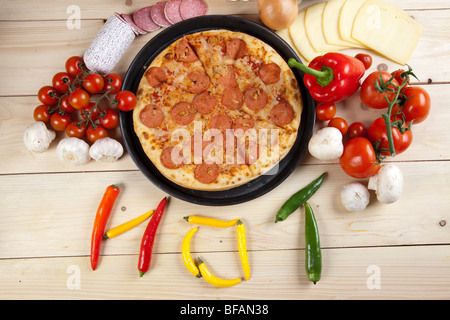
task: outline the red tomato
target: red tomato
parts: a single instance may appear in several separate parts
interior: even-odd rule
[[[395,97],[395,92],[385,92],[381,93],[376,89],[375,84],[376,83],[380,85],[379,77],[381,76],[384,84],[392,77],[390,73],[383,71],[375,71],[368,76],[363,82],[361,86],[360,95],[362,102],[370,108],[379,109],[388,108],[388,103],[385,97],[387,97],[391,102]],[[398,81],[392,78],[392,84],[398,86]],[[387,87],[395,91],[395,87],[391,85]]]
[[[75,122],[71,122],[66,128],[66,132],[67,136],[71,137],[75,137],[81,139],[85,136],[86,130],[86,124],[83,122],[82,122],[78,124]]]
[[[368,139],[361,137],[357,137],[349,140],[344,146],[344,150],[342,155],[340,158],[340,164],[343,170],[349,175],[355,178],[362,179],[370,177],[377,173],[380,168],[380,164],[378,164],[375,151],[371,143]]]
[[[137,103],[137,99],[135,95],[135,94],[130,91],[124,90],[116,94],[115,99],[117,102],[117,108],[121,110],[122,111],[128,111],[133,110]]]
[[[91,120],[94,121],[98,119],[101,113],[101,111],[98,106],[94,109],[95,104],[94,102],[90,102],[87,107],[83,108],[80,112],[82,118],[86,119],[90,117]]]
[[[35,108],[33,115],[35,121],[41,121],[47,123],[49,122],[50,118],[50,114],[48,110],[48,106],[44,105],[40,105]]]
[[[73,80],[73,78],[66,72],[59,72],[54,75],[52,79],[52,84],[55,89],[60,93],[65,93],[69,91],[69,87]]]
[[[114,94],[118,93],[121,89],[123,80],[122,79],[119,75],[115,74],[112,73],[105,76],[104,81],[104,86],[103,91],[105,91],[105,92],[113,88],[115,88],[110,91],[110,94]]]
[[[102,76],[96,73],[91,73],[84,78],[82,84],[83,82],[83,88],[91,94],[95,94],[99,93],[103,90],[104,86],[104,80]]]
[[[405,121],[409,123],[409,122],[413,121],[413,124],[417,124],[423,122],[428,116],[430,112],[431,106],[431,99],[429,95],[426,90],[421,87],[411,86],[403,89],[403,93],[407,99],[404,105],[401,109],[405,117]],[[392,115],[396,114],[399,109],[399,106],[395,105],[392,111]]]
[[[59,99],[59,95],[57,91],[54,87],[50,86],[43,86],[38,92],[38,98],[41,103],[48,106],[54,106],[58,103]]]
[[[368,138],[374,146],[379,139],[380,141],[378,148],[389,149],[389,145],[386,126],[384,118],[380,117],[375,120],[371,125],[368,130]],[[396,127],[392,127],[392,135],[396,154],[399,154],[403,152],[411,145],[413,139],[412,130],[407,130],[403,133]],[[384,155],[391,155],[390,151],[382,151],[381,154]]]
[[[406,71],[401,69],[400,69],[391,73],[391,76],[395,76],[394,77],[400,85],[402,85],[406,79],[400,75]],[[409,80],[407,84],[406,86],[410,85],[409,84]]]
[[[63,114],[63,115],[57,112],[53,114],[50,119],[50,124],[55,131],[64,131],[68,125],[71,121],[70,116],[66,114]]]
[[[82,109],[88,106],[88,105],[90,101],[90,97],[89,93],[82,89],[76,89],[76,90],[69,94],[69,101],[70,105],[76,109]]]
[[[363,123],[359,122],[355,122],[351,124],[348,129],[347,134],[350,139],[357,137],[366,137],[367,135],[367,129],[365,125]]]
[[[328,127],[334,127],[338,129],[342,134],[343,137],[347,132],[348,130],[348,124],[345,119],[338,117],[334,117],[336,118],[331,119],[328,124]]]
[[[356,55],[355,58],[359,60],[363,63],[366,70],[367,70],[371,67],[373,60],[371,56],[367,54],[360,53]]]
[[[60,106],[61,110],[65,113],[71,113],[75,111],[76,109],[72,106],[70,104],[68,96],[67,95],[63,97],[60,102]]]
[[[65,68],[68,74],[74,77],[76,76],[83,71],[84,67],[84,62],[82,57],[77,56],[73,56],[68,59],[67,60],[65,64]]]
[[[86,131],[86,136],[88,140],[92,143],[93,143],[97,140],[108,136],[108,132],[107,131],[103,126],[99,125],[96,125],[94,128],[92,125],[88,127]]]
[[[336,112],[336,106],[333,104],[323,104],[319,103],[316,107],[316,115],[318,119],[322,121],[326,121],[330,120],[335,116]]]
[[[118,114],[114,109],[108,108],[104,110],[105,115],[101,118],[100,123],[103,126],[107,129],[112,129],[116,128],[119,124],[119,118]]]

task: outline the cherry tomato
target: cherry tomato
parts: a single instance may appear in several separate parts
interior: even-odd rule
[[[105,76],[104,81],[104,86],[103,91],[105,91],[105,92],[111,89],[111,88],[115,88],[109,92],[112,94],[115,94],[119,92],[121,90],[122,84],[123,82],[121,77],[117,74],[112,73]]]
[[[402,77],[401,74],[406,71],[400,69],[391,73],[391,76],[395,76],[394,77],[401,86],[407,78]],[[409,80],[407,84],[406,86],[410,85],[409,84]]]
[[[104,110],[105,115],[101,118],[100,123],[101,125],[107,129],[112,129],[116,128],[119,124],[119,118],[118,114],[114,109],[108,108]]]
[[[116,94],[115,99],[117,102],[117,108],[121,110],[122,111],[128,111],[133,110],[137,103],[137,99],[135,95],[135,94],[130,91],[124,90],[125,91],[121,91]]]
[[[363,82],[361,86],[360,95],[362,102],[370,108],[379,109],[388,108],[388,103],[385,97],[387,97],[391,102],[395,96],[395,92],[386,92],[380,93],[375,87],[375,83],[380,84],[379,78],[381,74],[381,76],[384,83],[385,83],[392,77],[391,74],[385,71],[375,71],[368,76]],[[396,86],[399,85],[396,79],[392,79],[392,83]],[[396,89],[391,85],[387,87],[395,91]]]
[[[44,105],[40,105],[35,108],[33,115],[35,121],[41,121],[47,123],[49,122],[51,116],[48,110],[48,106]]]
[[[338,129],[342,134],[343,136],[347,133],[348,129],[348,124],[345,119],[339,117],[335,117],[329,121],[328,126],[329,127],[334,127]]]
[[[363,63],[366,70],[370,68],[372,64],[373,60],[371,56],[367,54],[361,53],[358,54],[354,57],[359,60]]]
[[[349,140],[344,146],[344,150],[342,155],[340,158],[340,164],[343,170],[349,175],[355,178],[362,179],[370,177],[377,173],[380,168],[380,164],[378,164],[375,151],[371,143],[368,139],[361,137],[357,137]]]
[[[92,143],[93,143],[97,140],[108,136],[108,132],[107,131],[103,126],[99,125],[96,125],[94,128],[92,125],[88,127],[86,131],[86,136],[88,140]]]
[[[67,136],[71,137],[75,137],[81,139],[85,136],[86,130],[86,124],[83,122],[79,123],[79,124],[76,122],[71,122],[66,128],[66,132]]]
[[[55,131],[64,131],[68,125],[71,121],[70,116],[66,114],[61,114],[57,112],[53,114],[52,115],[50,119],[50,124]]]
[[[317,104],[316,109],[316,115],[318,119],[322,121],[326,121],[330,120],[335,116],[336,112],[336,106],[333,104]]]
[[[58,72],[53,76],[52,80],[52,84],[55,89],[60,93],[65,93],[69,91],[69,87],[73,80],[72,76],[70,75],[66,72]]]
[[[384,118],[380,117],[375,120],[371,125],[368,130],[367,136],[373,145],[375,145],[379,139],[380,141],[378,148],[389,149],[389,143],[387,135],[387,131],[385,122]],[[405,151],[411,144],[413,139],[412,130],[407,130],[403,133],[396,127],[392,127],[392,134],[394,145],[395,151],[397,155]],[[381,151],[381,155],[391,155],[390,151]]]
[[[50,86],[43,86],[38,92],[38,98],[41,103],[48,106],[53,106],[57,104],[59,100],[59,95],[57,91],[54,87]]]
[[[65,113],[71,113],[75,111],[76,109],[71,105],[70,104],[68,96],[67,95],[62,98],[61,97],[60,106],[61,110]]]
[[[359,122],[355,122],[351,124],[348,129],[347,134],[350,139],[357,137],[366,137],[367,135],[367,129],[365,125],[363,123]]]
[[[82,57],[77,56],[73,56],[68,59],[67,59],[65,64],[65,68],[68,74],[74,77],[76,76],[83,71],[84,67],[84,62]]]
[[[104,86],[104,81],[103,77],[99,74],[95,73],[91,73],[84,78],[82,84],[83,82],[83,88],[91,94],[95,94],[99,93],[103,90]]]
[[[75,90],[69,94],[69,101],[70,105],[76,109],[82,109],[88,106],[88,105],[90,101],[90,97],[89,93],[82,89],[77,89]]]
[[[86,119],[90,117],[91,120],[94,121],[98,119],[101,113],[101,111],[98,107],[94,109],[95,105],[95,103],[94,102],[90,102],[87,107],[83,108],[80,112],[82,118]]]
[[[403,93],[407,99],[405,103],[401,109],[405,117],[405,121],[409,123],[409,122],[413,121],[413,124],[417,124],[423,122],[429,115],[431,107],[431,99],[427,91],[421,87],[411,86],[403,89]],[[399,109],[399,105],[395,105],[392,110],[392,115],[396,114]]]

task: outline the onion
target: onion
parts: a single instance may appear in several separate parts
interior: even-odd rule
[[[297,0],[258,0],[258,7],[259,15],[263,23],[268,27],[275,30],[280,30],[288,28],[294,21],[298,14],[298,4]]]

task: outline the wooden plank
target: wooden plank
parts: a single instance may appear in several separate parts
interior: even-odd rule
[[[172,197],[162,221],[155,244],[154,251],[158,253],[179,252],[182,238],[192,226],[182,218],[188,215],[212,216],[221,219],[242,218],[247,226],[249,238],[249,250],[268,250],[295,249],[303,247],[303,220],[302,209],[297,210],[286,221],[274,223],[277,210],[291,195],[324,172],[328,172],[327,180],[310,201],[314,209],[319,225],[323,248],[395,245],[440,244],[450,244],[449,224],[450,218],[450,199],[448,195],[450,172],[446,161],[427,162],[402,162],[398,164],[404,175],[405,182],[402,198],[394,204],[386,205],[379,203],[371,191],[371,203],[365,211],[357,213],[347,213],[340,203],[341,185],[354,180],[345,175],[337,165],[305,165],[300,167],[282,184],[264,196],[239,205],[218,207],[195,205]],[[3,238],[9,240],[0,246],[0,259],[64,256],[81,256],[89,254],[91,232],[96,210],[106,187],[111,184],[118,184],[122,191],[115,205],[108,224],[108,228],[118,225],[156,207],[159,202],[166,194],[156,187],[139,172],[110,172],[0,175],[0,206],[2,214],[0,229]],[[208,227],[202,227],[196,236],[195,251],[200,252],[238,250],[233,229],[218,230]],[[127,233],[104,242],[101,254],[137,254],[146,222]]]
[[[304,250],[266,251],[253,251],[248,254],[252,270],[251,279],[229,288],[214,287],[202,279],[195,278],[185,269],[179,252],[167,254],[154,254],[149,272],[141,278],[137,275],[137,255],[122,255],[105,257],[95,272],[90,271],[88,257],[66,257],[56,258],[0,260],[0,282],[2,286],[0,298],[5,300],[16,299],[127,299],[168,300],[172,299],[189,300],[235,300],[239,299],[262,300],[268,299],[281,300],[337,299],[341,300],[376,299],[450,299],[450,266],[449,245],[445,246],[426,246],[337,249],[324,249],[322,279],[315,285],[307,281],[304,270]],[[237,252],[215,253],[209,252],[201,255],[213,273],[224,278],[243,277]],[[181,310],[169,310],[176,314]]]

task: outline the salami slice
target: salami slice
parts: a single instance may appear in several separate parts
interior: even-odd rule
[[[195,17],[202,16],[206,15],[208,8],[207,4],[202,0],[182,0],[181,4],[180,5],[180,13],[183,20],[184,20]]]
[[[122,14],[123,19],[129,24],[135,34],[138,35],[146,34],[148,32],[141,28],[137,25],[135,23],[133,20],[133,16],[129,14]]]
[[[165,15],[165,8],[168,2],[169,1],[162,1],[158,2],[154,5],[153,6],[151,10],[151,19],[158,25],[162,27],[167,27],[171,25],[170,21],[168,21]]]
[[[168,21],[172,24],[174,24],[183,20],[180,13],[180,7],[182,0],[169,0],[164,9],[165,16]]]
[[[155,22],[152,18],[151,13],[154,6],[148,6],[138,10],[133,13],[133,20],[136,25],[147,32],[151,32],[156,30],[160,28],[161,26],[155,23]]]

